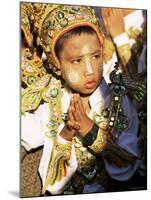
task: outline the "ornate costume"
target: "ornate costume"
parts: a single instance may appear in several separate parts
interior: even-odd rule
[[[116,67],[111,74],[111,82],[109,90],[104,79],[96,90],[90,97],[89,101],[91,105],[91,110],[88,116],[94,121],[96,126],[93,127],[93,131],[84,138],[78,136],[74,136],[71,142],[65,140],[59,135],[67,119],[67,112],[72,93],[62,82],[52,74],[48,74],[43,61],[37,55],[31,56],[31,52],[27,49],[23,49],[21,62],[22,68],[22,80],[26,86],[22,90],[22,131],[21,136],[22,140],[22,144],[27,151],[44,146],[42,157],[40,162],[39,171],[42,181],[42,194],[45,194],[48,190],[51,194],[82,193],[94,192],[94,189],[87,191],[87,185],[96,184],[94,188],[100,188],[95,192],[101,192],[103,187],[105,191],[110,191],[107,188],[107,177],[122,181],[128,180],[135,172],[139,167],[141,160],[140,149],[137,136],[139,121],[135,110],[127,97],[125,96],[128,92]],[[58,60],[55,51],[55,46],[58,40],[63,34],[76,27],[85,26],[91,27],[96,33],[100,43],[103,47],[104,63],[111,59],[114,51],[111,44],[106,40],[93,10],[89,7],[79,6],[36,4],[29,3],[23,5],[30,10],[26,12],[26,23],[30,19],[34,28],[33,32],[36,36],[37,45],[41,45],[48,59],[50,68],[54,70],[58,68]],[[79,180],[81,187],[77,186]],[[110,45],[109,52],[106,48]],[[28,40],[30,44],[32,40]]]

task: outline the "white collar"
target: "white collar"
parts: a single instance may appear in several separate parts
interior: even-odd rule
[[[102,81],[101,83],[91,95],[89,98],[89,102],[92,109],[94,107],[99,103],[103,103],[104,105],[104,99],[101,88]]]

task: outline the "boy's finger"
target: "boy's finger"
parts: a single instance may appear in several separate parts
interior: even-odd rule
[[[74,98],[74,94],[70,101],[70,107],[71,107],[73,111],[75,111],[74,100],[73,96]]]
[[[72,109],[70,105],[68,111],[69,119],[70,121],[74,121],[74,116],[73,118]]]
[[[76,95],[73,95],[72,99],[71,99],[69,108],[70,112],[70,114],[71,118],[75,121],[79,120],[78,116],[77,116],[75,103],[74,96]]]
[[[75,121],[74,126],[76,130],[80,130],[80,125],[76,122]]]
[[[81,118],[79,112],[77,108],[74,112],[72,111],[73,116],[75,121],[80,121]],[[77,106],[76,105],[76,107],[77,107]]]
[[[69,120],[66,125],[67,125],[67,126],[69,129],[70,130],[73,132],[74,130],[73,129],[79,130],[80,129],[80,125],[74,121],[74,122]]]
[[[74,95],[74,102],[75,112],[73,112],[73,114],[75,118],[76,121],[80,121],[82,116],[81,114],[81,110],[79,106],[77,95]]]
[[[69,130],[72,131],[73,127],[72,128],[72,123],[69,119],[69,121],[67,121],[66,125]]]
[[[78,93],[77,97],[79,109],[81,114],[85,114],[85,110],[81,99]]]

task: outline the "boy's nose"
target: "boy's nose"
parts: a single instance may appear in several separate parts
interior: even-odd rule
[[[89,59],[86,59],[85,62],[86,69],[85,72],[86,70],[86,75],[93,74],[94,72],[93,67]]]

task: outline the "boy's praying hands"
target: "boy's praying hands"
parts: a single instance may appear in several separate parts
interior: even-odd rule
[[[86,109],[85,109],[80,96],[79,94],[74,94],[71,100],[71,102],[69,108],[69,124],[70,122],[72,127],[77,130],[79,134],[83,137],[90,131],[94,124],[94,122],[87,116]]]
[[[89,131],[90,131],[94,124],[94,122],[87,116],[86,109],[85,109],[80,96],[79,94],[74,94],[72,98],[71,99],[68,111],[68,115],[69,119],[66,124],[61,133],[61,135],[64,139],[71,140],[74,135],[78,133],[83,137],[86,136]]]

